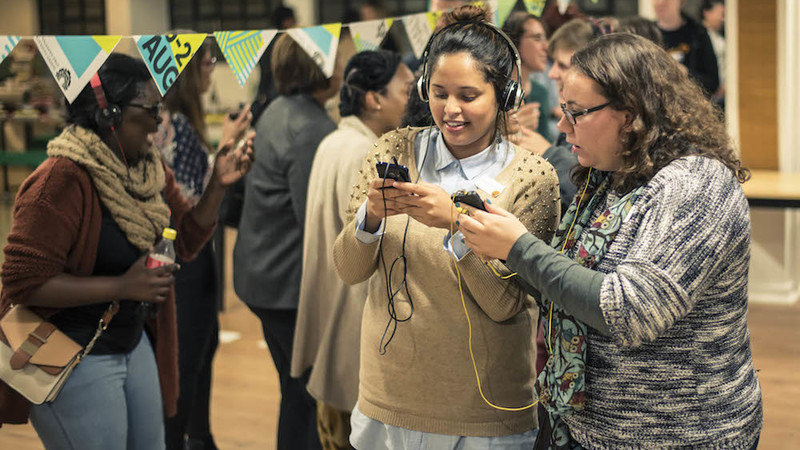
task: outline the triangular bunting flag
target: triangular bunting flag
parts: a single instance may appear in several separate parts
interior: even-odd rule
[[[540,17],[544,9],[547,0],[523,0],[527,11],[535,16]],[[568,5],[569,0],[567,0],[566,4]],[[561,3],[559,2],[559,8]]]
[[[228,64],[234,73],[239,84],[243,86],[252,71],[258,63],[264,52],[277,33],[277,30],[253,30],[249,31],[237,31],[215,32],[214,35],[221,50]]]
[[[403,22],[414,53],[417,58],[420,58],[435,28],[437,19],[442,13],[433,13],[429,12],[425,13],[415,14],[403,17]]]
[[[0,64],[7,57],[17,44],[20,40],[20,36],[0,36]]]
[[[42,56],[58,83],[68,102],[71,103],[79,94],[91,77],[97,72],[121,38],[121,36],[35,36],[34,40]]]
[[[357,51],[372,50],[376,50],[381,44],[388,32],[394,20],[390,19],[383,19],[360,22],[356,22],[349,24],[350,31]]]
[[[331,77],[333,73],[342,24],[338,23],[318,26],[302,28],[294,28],[286,31],[319,66],[322,70],[326,77]]]
[[[496,26],[500,27],[499,22],[500,24],[498,13],[498,0],[481,0],[477,1],[468,3],[480,7],[484,7],[488,10],[492,17],[492,23]]]
[[[206,37],[206,34],[178,34],[174,35],[148,35],[132,36],[162,96],[164,95],[194,56]]]
[[[495,17],[497,18],[497,22],[498,26],[502,27],[505,23],[506,20],[513,10],[516,4],[517,0],[498,0],[495,11]]]

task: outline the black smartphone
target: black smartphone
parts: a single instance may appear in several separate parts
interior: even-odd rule
[[[231,120],[235,120],[238,119],[241,110],[245,105],[245,103],[240,102],[237,110],[229,112],[228,115]]]
[[[385,178],[403,182],[411,182],[409,171],[407,167],[399,164],[383,162],[376,162],[376,170],[380,178]]]
[[[453,203],[462,203],[484,211],[486,211],[486,209],[483,201],[477,192],[473,191],[457,191],[453,196]]]

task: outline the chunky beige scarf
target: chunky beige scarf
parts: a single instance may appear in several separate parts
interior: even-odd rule
[[[125,165],[101,139],[97,134],[84,128],[73,125],[68,127],[57,137],[50,141],[47,147],[47,156],[68,158],[86,169],[89,173],[103,203],[109,210],[118,225],[132,244],[143,251],[149,249],[160,236],[162,229],[169,225],[170,211],[160,195],[165,185],[165,174],[158,150],[154,148],[134,166],[130,168],[130,177]]]

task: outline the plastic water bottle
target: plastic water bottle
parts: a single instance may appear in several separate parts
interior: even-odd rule
[[[162,238],[156,245],[146,260],[146,268],[156,268],[164,265],[173,264],[175,261],[176,256],[174,248],[174,241],[176,238],[177,234],[176,230],[168,227],[165,227],[162,233]]]

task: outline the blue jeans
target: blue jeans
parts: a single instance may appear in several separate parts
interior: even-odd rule
[[[110,450],[115,449],[140,450],[155,450],[164,448],[164,432],[162,404],[154,353],[147,336],[144,332],[142,338],[134,350],[129,353],[105,355],[88,355],[77,367],[54,402],[32,406],[30,420],[46,449]]]

